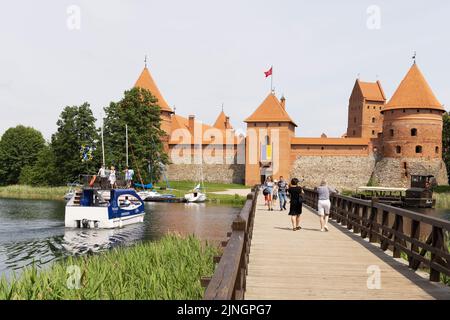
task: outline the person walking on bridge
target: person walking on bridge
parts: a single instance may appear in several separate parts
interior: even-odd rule
[[[302,213],[303,194],[304,192],[302,187],[298,185],[299,181],[297,178],[293,178],[290,185],[288,190],[290,197],[290,209],[288,214],[291,216],[291,222],[293,227],[293,231],[301,230],[300,223],[300,217]]]
[[[320,185],[316,190],[318,194],[318,213],[320,217],[320,224],[322,232],[329,231],[328,224],[329,217],[331,205],[330,198],[330,194],[336,192],[336,190],[327,186],[326,180],[323,180]]]
[[[280,207],[280,211],[285,210],[286,210],[287,194],[288,185],[283,176],[280,176],[280,180],[278,182],[278,195]]]
[[[271,176],[268,176],[265,182],[263,192],[264,197],[265,195],[265,200],[269,211],[273,211],[272,202],[273,204],[272,200],[274,184]]]

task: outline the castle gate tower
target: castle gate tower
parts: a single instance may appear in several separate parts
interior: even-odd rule
[[[270,93],[252,115],[245,120],[247,124],[246,151],[245,184],[250,185],[258,184],[263,182],[267,176],[272,176],[276,180],[281,175],[288,179],[291,165],[290,157],[291,139],[294,137],[296,124],[290,117],[286,111],[285,106],[285,99],[283,96],[279,101],[274,93]]]

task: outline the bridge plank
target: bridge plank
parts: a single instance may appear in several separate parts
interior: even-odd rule
[[[381,250],[379,245],[370,243],[346,228],[334,223],[330,227],[330,232],[320,232],[318,216],[312,211],[304,207],[301,225],[303,229],[299,231],[292,231],[289,217],[286,211],[269,211],[265,208],[263,197],[259,196],[257,206],[248,269],[246,299],[390,299],[450,299],[450,288],[438,283],[428,282],[427,275],[422,272],[416,273],[408,268],[407,261],[393,258]],[[367,282],[369,275],[367,270],[369,266],[377,266],[381,272],[381,289],[367,289]]]

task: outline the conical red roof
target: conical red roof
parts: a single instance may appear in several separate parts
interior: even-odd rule
[[[265,99],[259,107],[254,111],[252,115],[245,119],[245,122],[289,122],[297,126],[293,120],[290,117],[286,111],[281,104],[277,97],[271,92]]]
[[[445,111],[441,103],[438,101],[429,85],[417,65],[414,63],[400,84],[390,100],[385,106],[382,111],[397,109],[411,108],[418,109],[435,109]]]
[[[158,99],[158,104],[163,111],[173,112],[173,111],[163,97],[157,86],[150,73],[147,67],[145,67],[135,84],[135,87],[138,87],[149,90],[152,94],[154,96]]]
[[[217,118],[213,126],[216,128],[223,130],[228,129],[232,129],[231,123],[230,125],[228,122],[228,128],[226,125],[227,121],[227,117],[223,110],[221,112]]]

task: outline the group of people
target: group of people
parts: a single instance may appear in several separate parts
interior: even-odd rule
[[[288,215],[291,217],[292,229],[296,231],[301,229],[300,223],[300,219],[302,212],[304,191],[302,186],[299,185],[300,181],[296,178],[292,178],[289,185],[281,175],[278,181],[269,176],[266,180],[263,186],[263,194],[265,198],[265,203],[267,206],[269,211],[273,211],[273,207],[275,200],[279,200],[280,211],[287,210],[286,206],[288,195],[290,199],[290,206]],[[320,231],[324,232],[329,230],[328,223],[331,206],[330,194],[338,192],[333,188],[329,187],[324,179],[316,189],[318,196],[318,212],[320,219]]]
[[[114,166],[111,166],[109,171],[108,173],[104,166],[103,166],[98,170],[98,175],[101,179],[101,184],[102,184],[104,183],[102,182],[107,180],[111,189],[113,189],[117,188],[117,176],[116,171]],[[131,188],[133,186],[133,182],[134,170],[133,170],[127,166],[124,171],[126,186],[127,188]]]

